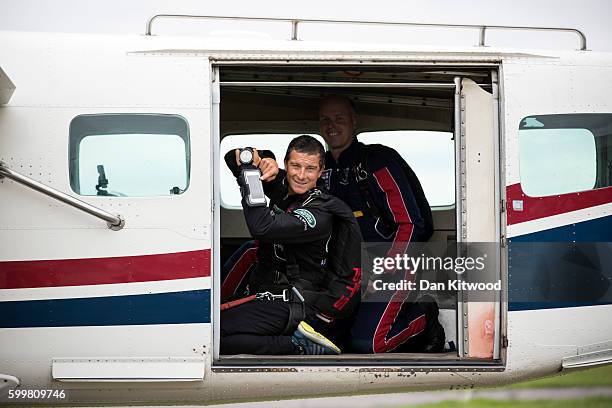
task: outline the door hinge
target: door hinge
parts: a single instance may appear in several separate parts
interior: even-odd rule
[[[500,203],[500,210],[502,213],[506,211],[506,203],[504,199],[502,199]]]
[[[509,344],[509,342],[507,336],[502,336],[502,346],[503,348],[507,348]]]

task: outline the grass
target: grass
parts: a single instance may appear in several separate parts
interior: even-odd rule
[[[564,400],[498,400],[478,398],[465,401],[446,401],[437,403],[412,406],[410,408],[608,408],[612,407],[612,397],[592,397],[591,398]],[[500,388],[511,389],[577,388],[596,387],[612,387],[612,365],[588,370],[515,384]]]
[[[612,407],[612,398],[595,397],[597,398],[591,398],[568,400],[545,400],[523,401],[512,400],[510,401],[503,401],[488,399],[477,399],[466,401],[445,401],[440,403],[411,406],[411,408],[608,408]]]
[[[567,374],[515,384],[509,386],[506,388],[558,388],[581,387],[612,387],[612,365],[591,369],[574,373]]]

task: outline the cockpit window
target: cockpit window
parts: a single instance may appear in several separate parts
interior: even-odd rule
[[[70,179],[73,190],[80,195],[115,196],[159,196],[180,194],[186,190],[189,182],[189,138],[187,124],[183,118],[172,115],[108,114],[110,115],[82,115],[73,120],[70,127]]]

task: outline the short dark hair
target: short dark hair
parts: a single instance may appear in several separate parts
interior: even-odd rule
[[[357,108],[355,100],[351,99],[349,96],[341,94],[325,94],[321,99],[319,103],[320,106],[323,102],[324,102],[331,99],[335,99],[343,101],[352,109],[353,113],[357,114]]]
[[[325,164],[325,151],[322,144],[318,140],[311,136],[307,135],[300,135],[292,140],[288,146],[284,160],[284,161],[288,161],[292,151],[313,155],[318,155],[320,168],[323,169]]]

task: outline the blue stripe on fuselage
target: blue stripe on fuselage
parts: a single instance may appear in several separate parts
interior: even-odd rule
[[[515,237],[508,240],[509,270],[508,280],[509,284],[509,311],[590,306],[612,304],[612,216],[607,216]]]
[[[154,294],[102,297],[0,302],[0,327],[5,328],[40,327],[95,326],[170,324],[193,323],[210,323],[210,289]]]

